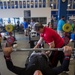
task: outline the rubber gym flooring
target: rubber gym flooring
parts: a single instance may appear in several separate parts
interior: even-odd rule
[[[25,61],[27,57],[28,53],[28,51],[24,52],[14,52],[10,55],[12,55],[12,59],[13,63],[17,66],[24,67],[25,65]],[[16,42],[18,43],[18,48],[29,48],[29,44],[28,37],[23,35],[24,34],[19,34],[17,32],[15,36],[17,40]],[[16,75],[7,69],[3,55],[3,54],[4,53],[0,52],[0,75]],[[74,75],[74,71],[75,71],[74,67],[75,65],[75,61],[73,60],[71,60],[69,68],[70,69],[69,74],[64,74],[66,73],[59,74],[62,75]],[[69,45],[73,46],[73,43],[69,43]],[[46,44],[45,47],[48,47]],[[59,63],[59,65],[60,65],[60,64]]]

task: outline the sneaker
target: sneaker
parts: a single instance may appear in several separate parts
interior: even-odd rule
[[[69,74],[69,71],[63,71],[63,73]]]
[[[69,74],[69,71],[65,71],[65,73]]]
[[[69,74],[69,67],[67,70],[63,71],[63,73]]]
[[[75,59],[74,58],[70,58],[71,61]]]
[[[73,39],[70,39],[70,42],[73,42]]]

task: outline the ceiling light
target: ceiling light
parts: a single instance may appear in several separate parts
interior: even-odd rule
[[[68,4],[68,8],[70,5],[71,4]]]
[[[50,5],[53,6],[53,4]]]

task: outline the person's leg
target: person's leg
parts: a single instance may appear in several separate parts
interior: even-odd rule
[[[64,55],[63,51],[60,51],[58,54],[61,65],[62,64],[64,59]]]
[[[52,65],[50,65],[52,68],[57,66],[58,62],[58,51],[53,51],[50,57],[49,58],[50,64]]]
[[[27,28],[26,29],[26,33],[25,31],[26,37],[28,35]]]
[[[24,29],[24,35],[27,36],[27,29]]]
[[[24,29],[24,34],[26,37],[26,29]]]

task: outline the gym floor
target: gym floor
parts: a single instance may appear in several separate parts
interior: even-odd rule
[[[12,59],[13,63],[17,66],[24,67],[25,66],[25,62],[28,55],[28,51],[24,52],[13,52],[12,55]],[[16,33],[16,36],[15,36],[17,40],[16,42],[18,43],[18,48],[29,48],[30,47],[29,44],[29,40],[28,36],[23,36],[25,35],[21,34]],[[17,75],[13,73],[7,69],[3,55],[2,51],[1,53],[0,51],[0,75]],[[69,68],[70,69],[69,74],[64,74],[66,73],[59,74],[62,75],[74,75],[74,71],[75,71],[74,67],[75,65],[75,61],[73,60],[71,60]],[[73,43],[69,43],[69,45],[73,46]],[[46,44],[45,47],[48,47]],[[60,65],[60,64],[59,63],[59,65]]]

